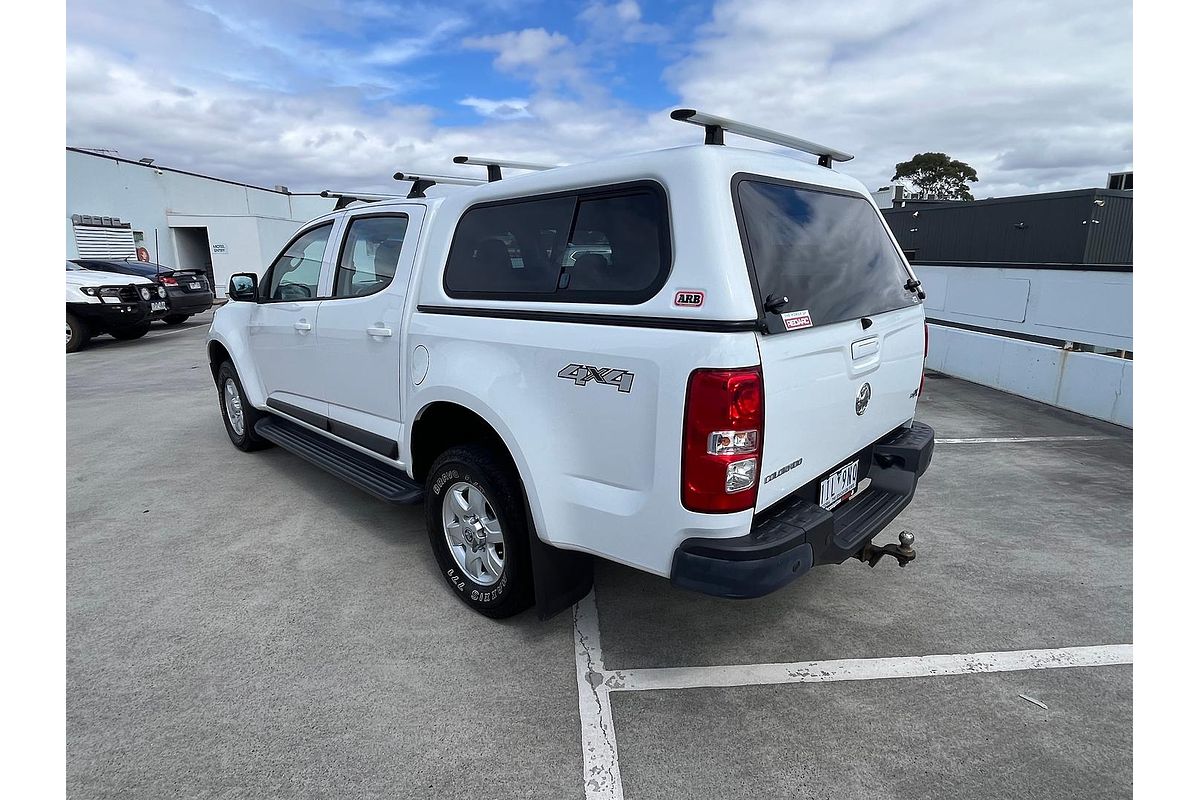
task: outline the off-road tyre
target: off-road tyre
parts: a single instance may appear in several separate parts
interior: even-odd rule
[[[228,435],[234,446],[243,451],[250,452],[270,447],[271,443],[259,436],[255,431],[254,426],[264,415],[248,403],[241,381],[231,361],[224,361],[219,368],[217,375],[217,389],[222,418]],[[232,410],[230,406],[233,399],[228,392],[227,385],[231,383],[234,388],[237,410]],[[238,421],[240,413],[240,432]]]
[[[484,444],[455,445],[435,460],[428,474],[425,504],[428,535],[439,569],[455,595],[477,613],[496,619],[512,616],[530,607],[535,600],[524,497],[519,478],[510,460]],[[447,493],[461,490],[468,487],[482,495],[484,512],[479,524],[490,518],[498,522],[503,544],[503,567],[498,576],[483,574],[484,582],[477,580],[451,551],[451,534],[443,518]],[[471,551],[468,545],[461,545],[460,556],[468,558],[467,564],[480,573],[485,568],[470,558],[480,551]],[[478,532],[472,531],[475,541],[479,541]]]

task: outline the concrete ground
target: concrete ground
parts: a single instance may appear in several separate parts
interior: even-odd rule
[[[130,343],[101,338],[67,360],[67,788],[70,797],[369,797],[578,798],[600,796],[585,787],[581,702],[571,613],[542,624],[531,612],[500,624],[474,615],[452,597],[434,567],[419,508],[390,508],[281,450],[242,454],[226,440],[203,347],[208,314]],[[917,533],[918,560],[902,570],[889,560],[872,570],[856,562],[819,569],[769,598],[735,603],[677,591],[663,580],[608,563],[598,564],[595,599],[606,670],[688,668],[1124,644],[1131,641],[1131,441],[1122,429],[952,379],[930,377],[919,412],[941,439],[1040,437],[1037,441],[940,443],[914,503],[880,540],[905,527]],[[809,796],[815,798],[1126,797],[1131,794],[1131,667],[1123,664],[837,682],[612,692],[611,716],[624,798]]]

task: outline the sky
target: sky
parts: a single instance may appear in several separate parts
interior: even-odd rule
[[[1132,9],[1128,0],[689,0],[679,2],[512,0],[401,2],[382,0],[120,0],[73,0],[67,4],[67,146],[116,150],[120,156],[261,185],[287,184],[293,191],[398,191],[394,171],[475,175],[475,169],[451,165],[452,155],[469,154],[546,163],[568,163],[701,141],[700,129],[669,120],[670,108],[687,107],[783,131],[856,155],[838,168],[876,189],[889,183],[896,164],[919,152],[942,151],[977,168],[980,180],[970,187],[977,198],[1105,185],[1107,173],[1132,167]],[[767,149],[771,146],[729,136],[727,143]]]

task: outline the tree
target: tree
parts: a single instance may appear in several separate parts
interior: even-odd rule
[[[892,179],[902,181],[907,189],[920,199],[958,200],[973,200],[966,182],[978,182],[976,170],[963,162],[951,159],[947,154],[930,152],[915,155],[908,161],[896,164],[896,171]]]

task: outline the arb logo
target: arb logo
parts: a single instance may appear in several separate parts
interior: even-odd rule
[[[698,307],[703,305],[705,293],[699,290],[678,290],[675,295],[674,305],[686,307]]]

